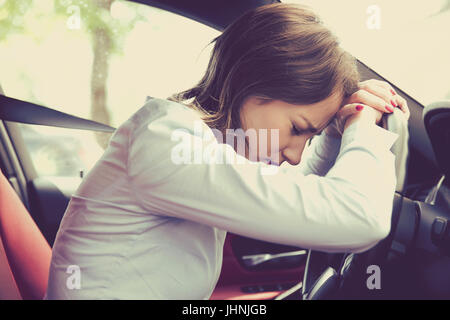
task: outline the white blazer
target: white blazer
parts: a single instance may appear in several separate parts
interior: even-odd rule
[[[59,228],[53,249],[46,299],[208,299],[215,287],[221,270],[224,239],[227,231],[256,239],[330,252],[362,252],[372,247],[389,233],[396,180],[393,155],[390,149],[398,136],[376,125],[364,126],[357,122],[349,126],[340,138],[329,136],[324,132],[312,140],[309,155],[297,166],[276,167],[260,162],[252,162],[236,154],[233,148],[225,143],[219,143],[197,112],[181,104],[161,99],[149,99],[146,104],[116,130],[103,155],[85,177],[70,201]],[[220,155],[234,155],[236,162],[220,163]]]

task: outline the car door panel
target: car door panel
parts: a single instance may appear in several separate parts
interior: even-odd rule
[[[268,264],[259,266],[258,268],[251,268],[245,265],[242,257],[250,255],[271,254],[275,255],[280,253],[295,252],[302,250],[302,248],[280,245],[248,238],[229,233],[226,238],[223,253],[223,262],[221,274],[215,289],[211,297],[212,300],[220,299],[261,300],[274,298],[282,292],[302,281],[303,272],[306,261],[306,256],[296,257],[288,259],[281,258],[276,261],[272,260]]]
[[[38,177],[28,182],[27,186],[28,196],[30,207],[30,213],[51,247],[53,245],[59,225],[69,202],[71,196],[78,186],[80,178],[73,178]]]

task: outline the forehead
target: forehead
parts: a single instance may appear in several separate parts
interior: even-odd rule
[[[293,107],[292,111],[295,116],[300,117],[306,118],[315,128],[320,128],[326,125],[330,119],[334,117],[339,110],[342,104],[342,93],[334,93],[329,97],[319,102],[307,105],[302,105],[300,109],[298,106]]]

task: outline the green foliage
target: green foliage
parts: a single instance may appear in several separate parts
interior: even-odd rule
[[[46,0],[53,1],[54,12],[45,12],[46,17],[42,18],[47,19],[53,16],[56,18],[61,16],[68,19],[79,13],[80,27],[92,35],[96,31],[101,30],[111,40],[109,50],[120,53],[121,44],[127,35],[133,28],[136,22],[146,20],[143,14],[147,8],[146,6],[119,0]],[[0,0],[0,41],[5,39],[9,35],[16,32],[18,33],[25,32],[23,21],[23,17],[32,9],[35,3],[43,0]],[[115,2],[120,2],[121,6],[125,8],[133,14],[127,16],[126,19],[119,19],[112,17],[110,7]]]
[[[443,1],[442,5],[438,12],[435,13],[428,17],[428,18],[432,18],[441,14],[445,13],[450,10],[450,0],[447,0]]]
[[[0,0],[0,40],[6,39],[7,35],[13,32],[23,32],[23,27],[22,18],[26,13],[31,5],[32,0],[19,0],[21,1],[13,0]]]
[[[81,22],[81,27],[86,29],[91,34],[95,33],[98,30],[102,30],[111,41],[110,50],[113,51],[120,52],[121,44],[126,36],[133,28],[136,22],[146,20],[140,11],[143,5],[137,5],[128,1],[110,0],[55,0],[55,11],[59,14],[64,15],[68,18],[74,14],[74,11],[79,11]],[[121,5],[126,6],[134,14],[126,20],[117,19],[111,16],[111,5],[115,2],[121,2]]]
[[[450,10],[450,0],[446,0],[444,4],[438,13],[438,14],[443,13],[449,10]]]

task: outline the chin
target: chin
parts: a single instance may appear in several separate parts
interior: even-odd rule
[[[260,160],[260,162],[263,162],[269,165],[279,166],[285,161],[282,161],[279,163],[272,161],[269,159],[262,159],[264,160]]]

